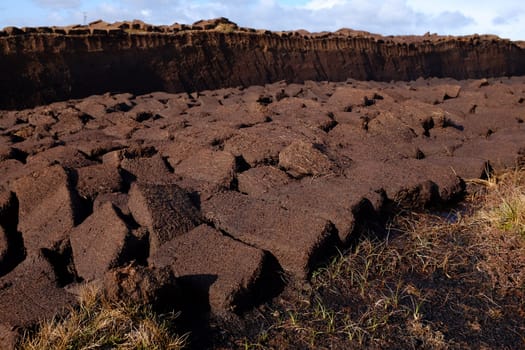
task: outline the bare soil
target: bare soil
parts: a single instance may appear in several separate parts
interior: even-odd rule
[[[382,348],[457,347],[517,348],[522,345],[523,285],[519,276],[507,289],[503,273],[479,267],[489,253],[496,255],[492,267],[504,267],[498,261],[510,261],[509,271],[520,274],[522,265],[521,242],[491,231],[483,231],[499,243],[494,254],[472,225],[424,215],[427,230],[412,230],[413,218],[405,216],[389,221],[395,213],[446,209],[466,198],[468,180],[486,178],[495,171],[525,165],[524,123],[525,77],[475,80],[435,79],[386,83],[357,81],[285,83],[178,94],[159,92],[144,95],[108,94],[56,103],[25,110],[0,112],[0,339],[6,344],[24,329],[76,303],[75,292],[84,284],[104,285],[107,291],[118,290],[117,297],[151,301],[159,311],[183,309],[181,318],[192,331],[194,347],[244,346],[345,348],[349,345]],[[144,282],[134,276],[149,276]]]

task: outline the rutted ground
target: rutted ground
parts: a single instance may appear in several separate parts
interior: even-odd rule
[[[317,265],[340,248],[350,245],[362,230],[381,230],[381,222],[392,206],[421,207],[447,205],[463,197],[466,179],[484,177],[489,170],[525,164],[524,109],[525,77],[461,81],[437,79],[397,83],[364,82],[281,84],[183,94],[154,93],[137,97],[129,94],[95,96],[25,110],[0,112],[0,338],[6,344],[19,327],[27,327],[75,302],[74,293],[82,283],[100,284],[110,297],[136,299],[175,309],[181,307],[223,315],[244,310],[279,293],[283,274],[298,282],[309,278]]]

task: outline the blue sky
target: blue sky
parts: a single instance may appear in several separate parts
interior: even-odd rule
[[[192,23],[200,19],[220,17],[226,17],[242,26],[275,30],[306,29],[311,31],[336,30],[343,27],[383,34],[422,34],[426,32],[455,35],[490,33],[515,40],[525,40],[525,0],[500,0],[496,1],[480,0],[438,0],[250,0],[233,0],[227,1],[205,0],[44,0],[0,0],[0,28],[11,25],[18,26],[63,25],[83,23],[85,14],[88,22],[100,19],[110,22],[122,20],[140,19],[152,24]]]

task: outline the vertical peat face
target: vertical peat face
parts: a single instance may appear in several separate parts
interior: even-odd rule
[[[269,32],[239,28],[230,22],[210,21],[210,25],[158,27],[117,23],[100,28],[91,26],[68,28],[35,28],[0,31],[0,109],[14,109],[109,92],[128,92],[139,94],[154,91],[180,92],[264,84],[282,80],[299,83],[308,80],[344,81],[349,78],[380,81],[411,80],[421,77],[448,77],[459,79],[525,74],[525,51],[520,44],[490,36],[442,37],[434,35],[419,37],[387,37],[346,30],[322,35],[293,32]]]

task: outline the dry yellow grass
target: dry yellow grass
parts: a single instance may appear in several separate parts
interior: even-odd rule
[[[85,288],[80,294],[79,306],[72,309],[66,316],[43,322],[35,333],[27,332],[23,338],[19,348],[25,350],[111,349],[139,350],[154,349],[182,349],[185,343],[185,336],[178,336],[172,326],[172,322],[177,315],[158,315],[154,313],[147,307],[127,304],[123,301],[118,303],[107,301],[95,288]]]
[[[224,23],[220,23],[213,29],[216,31],[222,32],[225,33],[231,33],[235,31],[237,29],[235,24]]]
[[[491,226],[507,232],[516,232],[525,237],[525,172],[519,170],[505,173],[499,176],[490,177],[485,184],[490,189],[484,200],[483,208],[478,212],[478,218],[485,221]]]

